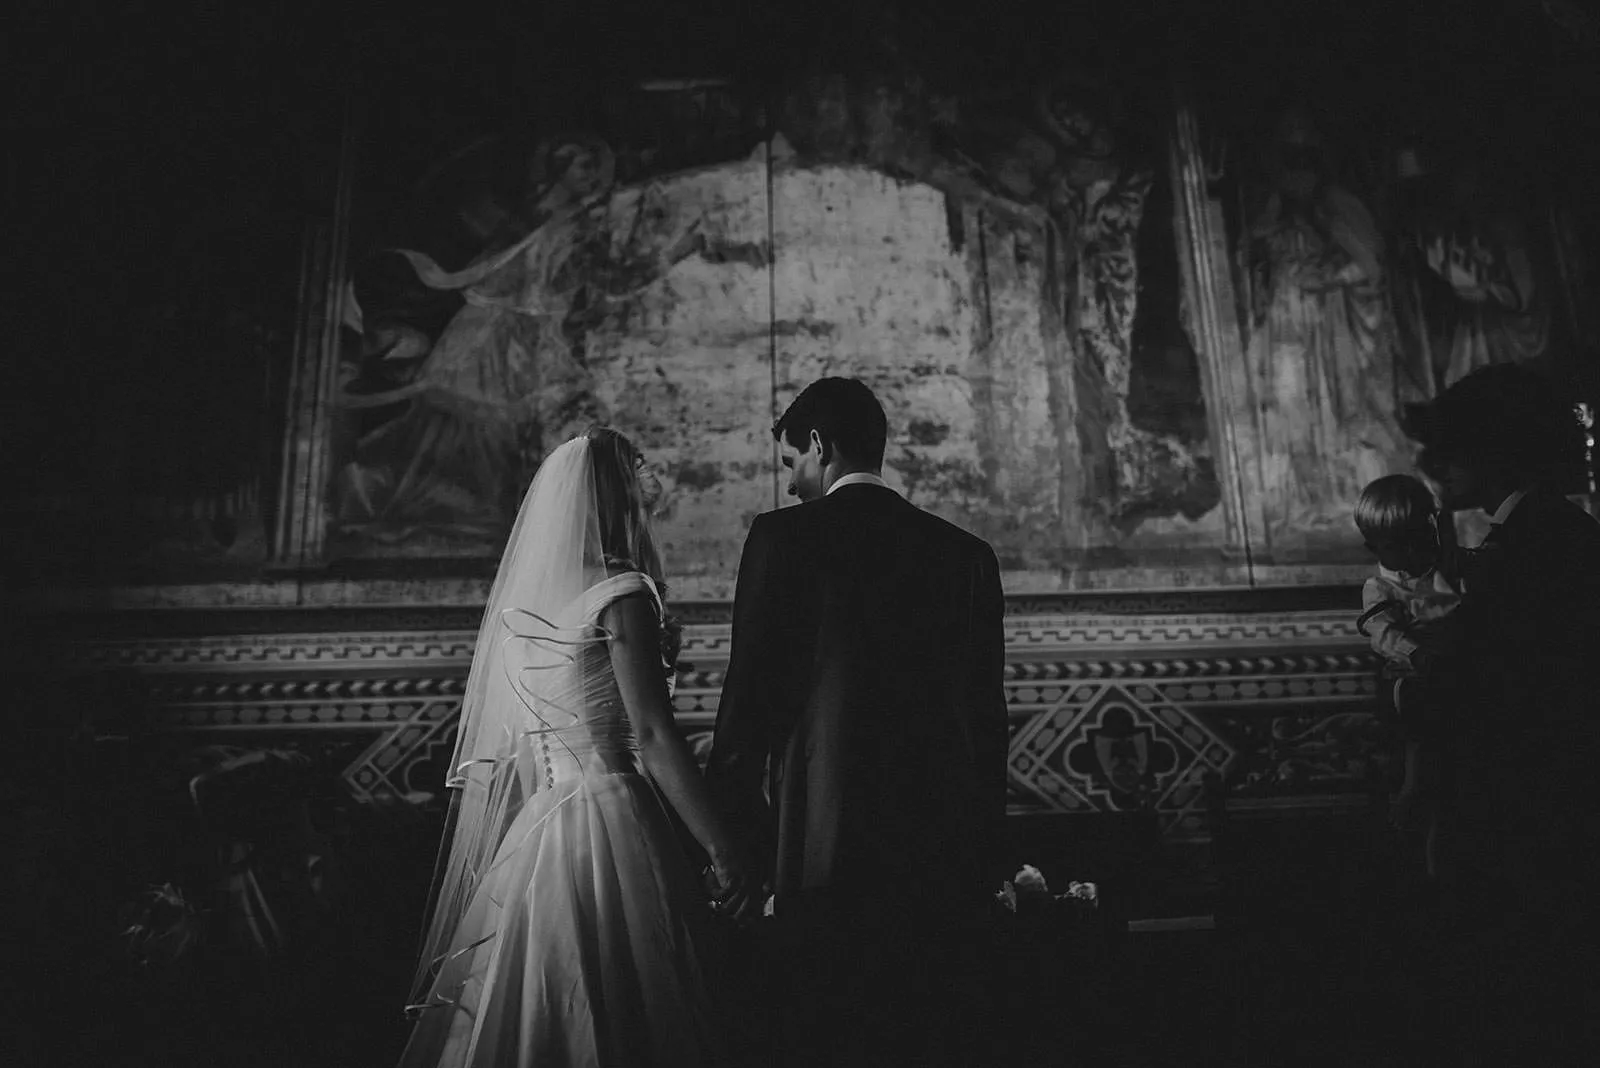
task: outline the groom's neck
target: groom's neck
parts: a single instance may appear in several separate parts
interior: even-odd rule
[[[853,465],[841,463],[837,465],[830,465],[824,473],[822,489],[825,495],[838,481],[849,475],[856,474],[866,474],[881,478],[881,467],[876,468],[860,465]]]

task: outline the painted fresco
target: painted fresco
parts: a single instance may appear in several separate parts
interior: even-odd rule
[[[913,500],[973,529],[996,544],[1016,589],[1085,584],[1084,573],[1141,566],[1169,569],[1220,560],[1223,536],[1196,354],[1182,324],[1163,97],[1134,101],[1102,75],[1040,77],[1029,71],[983,95],[940,92],[907,75],[815,75],[792,86],[770,112],[755,108],[732,87],[686,85],[637,96],[663,114],[654,145],[681,144],[716,115],[716,136],[699,138],[695,166],[658,169],[691,157],[627,142],[642,126],[535,137],[492,134],[424,166],[418,194],[396,203],[446,217],[427,226],[365,219],[355,251],[332,502],[336,555],[414,557],[494,554],[538,459],[589,421],[608,421],[641,438],[668,490],[658,522],[675,571],[704,595],[726,595],[750,516],[781,501],[768,427],[803,384],[825,373],[862,376],[880,393],[891,420],[886,476]]]
[[[615,71],[601,34],[565,60],[526,40],[517,97],[476,53],[422,86],[402,61],[368,87],[327,514],[332,558],[495,558],[530,474],[552,447],[593,420],[613,423],[640,440],[667,488],[658,523],[682,597],[727,597],[750,516],[785,503],[768,427],[807,381],[828,373],[861,376],[879,393],[891,418],[885,477],[911,499],[993,542],[1012,591],[1354,581],[1370,564],[1351,517],[1367,481],[1415,466],[1414,408],[1483,363],[1516,360],[1577,376],[1586,335],[1584,242],[1511,145],[1491,151],[1470,119],[1404,82],[1412,56],[1381,49],[1391,82],[1366,94],[1347,85],[1339,57],[1376,48],[1379,24],[1336,23],[1285,60],[1240,73],[1236,58],[1183,53],[1181,26],[1147,21],[976,14],[937,30],[872,4],[834,26],[794,37],[774,23],[736,35],[771,47],[759,56],[707,29],[700,44]],[[640,22],[627,39],[649,54],[652,23]],[[599,11],[585,27],[622,32]]]
[[[981,97],[920,93],[914,80],[821,81],[791,114],[790,132],[802,152],[835,162],[828,174],[802,168],[776,186],[779,321],[823,324],[779,334],[780,397],[821,373],[859,373],[883,395],[893,428],[887,477],[915,500],[993,541],[1016,588],[1051,588],[1089,570],[1213,560],[1221,544],[1216,480],[1209,456],[1195,354],[1179,324],[1171,193],[1161,145],[1161,110],[1131,115],[1115,89],[1094,76],[1033,78],[1026,75]]]
[[[349,556],[497,556],[525,486],[546,453],[591,422],[609,422],[637,440],[663,476],[657,525],[677,576],[721,582],[732,574],[749,517],[773,504],[766,161],[747,159],[761,139],[740,130],[739,110],[719,88],[687,85],[625,100],[632,143],[590,130],[562,131],[543,138],[498,131],[434,168],[430,181],[450,191],[401,198],[396,215],[421,202],[444,210],[415,248],[399,248],[393,235],[369,221],[370,242],[355,269],[339,399],[341,436],[331,499],[334,553]],[[493,168],[526,168],[520,191]],[[650,146],[650,113],[669,134]]]
[[[553,445],[595,420],[634,435],[663,476],[660,530],[679,598],[726,598],[751,516],[785,504],[769,426],[798,390],[820,374],[859,375],[877,390],[891,417],[886,477],[907,496],[992,541],[1012,591],[1354,581],[1368,564],[1350,516],[1365,481],[1414,466],[1413,408],[1485,362],[1526,361],[1598,389],[1594,209],[1513,146],[1490,152],[1472,122],[1385,121],[1332,76],[1337,47],[1304,71],[1171,68],[1171,42],[1143,48],[1145,25],[1107,31],[970,14],[963,33],[865,11],[858,21],[793,42],[705,15],[723,36],[684,29],[659,63],[649,21],[559,60],[528,27],[497,42],[469,25],[414,26],[370,47],[344,127],[354,165],[337,166],[341,102],[332,95],[285,125],[303,135],[298,183],[273,175],[284,146],[261,142],[227,174],[173,166],[151,148],[150,173],[183,185],[159,215],[128,214],[173,253],[95,291],[127,289],[90,335],[68,307],[48,306],[63,345],[120,353],[93,377],[28,358],[84,431],[33,450],[63,420],[54,407],[23,405],[6,430],[12,455],[38,455],[2,519],[33,559],[147,581],[382,561],[371,573],[480,573],[492,566],[530,476]],[[765,34],[773,62],[741,53]],[[1463,516],[1459,534],[1471,543],[1484,517]]]
[[[510,213],[487,229],[485,248],[458,270],[447,269],[423,252],[402,249],[389,254],[433,293],[454,296],[457,307],[434,337],[399,317],[373,316],[381,365],[396,369],[397,384],[373,390],[363,367],[339,396],[346,411],[398,410],[393,417],[362,429],[336,479],[335,512],[343,531],[397,542],[416,532],[495,540],[545,453],[584,426],[613,419],[600,397],[609,384],[603,357],[591,340],[637,293],[655,283],[696,248],[701,219],[693,217],[670,229],[683,198],[665,200],[657,187],[617,190],[614,152],[597,136],[545,142],[537,152],[523,217]]]
[[[1292,105],[1280,112],[1259,152],[1259,167],[1245,177],[1241,231],[1237,236],[1238,290],[1244,309],[1242,328],[1253,417],[1238,429],[1242,466],[1256,475],[1254,493],[1268,552],[1276,559],[1350,542],[1353,506],[1367,482],[1410,465],[1409,450],[1396,419],[1394,377],[1396,351],[1386,297],[1387,239],[1366,194],[1333,170],[1323,134],[1310,110]]]
[[[1583,255],[1575,246],[1565,257],[1550,203],[1502,167],[1438,150],[1406,147],[1396,159],[1391,293],[1396,337],[1396,403],[1401,424],[1411,423],[1420,407],[1471,371],[1495,363],[1520,362],[1581,381],[1578,354],[1583,346],[1583,328],[1576,310],[1589,302],[1580,296]],[[1465,544],[1476,544],[1488,531],[1487,516],[1475,512],[1457,517],[1457,537]],[[1579,473],[1569,489],[1582,493],[1589,477]]]
[[[1366,481],[1391,472],[1415,473],[1418,409],[1474,369],[1503,361],[1528,364],[1584,389],[1583,336],[1576,316],[1582,261],[1543,191],[1516,181],[1504,156],[1414,134],[1381,137],[1331,122],[1338,109],[1296,100],[1256,114],[1253,132],[1234,135],[1246,151],[1219,195],[1229,200],[1231,262],[1251,405],[1234,424],[1265,561],[1336,560],[1348,556],[1354,503]],[[1457,515],[1458,536],[1472,545],[1486,532],[1486,516]]]
[[[1219,203],[1236,308],[1222,310],[1242,356],[1242,398],[1230,407],[1206,396],[1186,262],[1196,239],[1175,194],[1174,99],[1159,79],[1093,66],[1025,68],[978,86],[945,86],[919,75],[913,51],[796,76],[773,100],[717,80],[636,86],[584,128],[495,130],[416,159],[421,175],[384,223],[360,227],[341,394],[340,449],[331,496],[336,555],[493,556],[539,459],[586,423],[605,420],[639,437],[668,487],[658,523],[683,595],[727,596],[749,517],[784,502],[767,428],[800,387],[825,373],[859,376],[875,387],[891,418],[885,477],[912,499],[992,541],[1015,591],[1248,581],[1250,566],[1276,565],[1294,581],[1336,580],[1365,559],[1350,517],[1366,482],[1414,466],[1406,413],[1475,366],[1507,359],[1555,365],[1553,247],[1528,198],[1513,212],[1472,167],[1423,173],[1416,150],[1330,128],[1310,102],[1256,109],[1253,126],[1208,111],[1207,199]],[[1231,529],[1222,509],[1221,471],[1240,479],[1245,516]],[[1227,446],[1212,441],[1219,417],[1230,427]]]
[[[518,498],[549,447],[593,419],[613,422],[645,445],[668,490],[658,519],[681,596],[726,597],[750,515],[783,504],[770,421],[813,376],[857,373],[877,388],[892,419],[887,478],[910,498],[991,540],[1014,593],[1070,588],[1352,582],[1369,564],[1349,516],[1366,479],[1414,468],[1416,407],[1485,362],[1518,361],[1554,371],[1600,402],[1600,285],[1590,143],[1530,120],[1574,93],[1500,93],[1535,80],[1487,43],[1464,80],[1424,77],[1377,10],[1289,34],[1280,57],[1167,11],[961,10],[937,24],[895,3],[860,3],[806,26],[718,2],[695,14],[626,10],[607,0],[474,21],[444,10],[397,19],[354,51],[262,36],[254,64],[233,64],[221,42],[121,139],[90,139],[23,192],[48,191],[18,254],[34,277],[74,279],[18,306],[34,319],[6,368],[8,474],[0,529],[41,572],[124,581],[257,580],[356,560],[355,575],[481,574],[498,555]],[[1484,516],[1457,516],[1461,540],[1476,540]],[[307,70],[293,87],[258,72]],[[1346,64],[1355,53],[1377,64],[1358,78]],[[58,217],[82,217],[82,233],[58,232]]]

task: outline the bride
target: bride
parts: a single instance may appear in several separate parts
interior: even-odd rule
[[[451,777],[452,801],[421,959],[408,1010],[417,1020],[401,1066],[565,1066],[712,1065],[722,1056],[695,942],[695,929],[709,909],[665,807],[669,804],[710,857],[723,905],[737,908],[753,890],[733,836],[710,801],[691,753],[674,727],[660,646],[661,567],[646,517],[661,489],[631,441],[609,428],[594,428],[556,449],[540,467],[522,505],[489,599],[467,685]]]

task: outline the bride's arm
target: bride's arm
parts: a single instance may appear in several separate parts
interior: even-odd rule
[[[729,884],[745,880],[744,868],[732,833],[714,804],[689,747],[676,727],[662,671],[659,624],[652,601],[643,594],[624,597],[607,606],[602,622],[609,633],[611,660],[625,708],[639,745],[642,764],[700,845],[706,850],[726,892],[741,893],[745,888]]]

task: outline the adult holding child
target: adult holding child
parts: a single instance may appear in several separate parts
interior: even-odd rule
[[[1442,791],[1439,861],[1452,960],[1443,977],[1448,1006],[1440,1037],[1461,1042],[1462,1063],[1577,1064],[1595,1055],[1593,1020],[1600,1015],[1600,947],[1592,904],[1600,885],[1600,797],[1595,763],[1600,753],[1600,524],[1562,494],[1562,482],[1582,453],[1581,434],[1570,403],[1540,372],[1502,363],[1469,374],[1439,397],[1430,408],[1421,467],[1440,485],[1445,509],[1482,508],[1492,521],[1455,614],[1460,640],[1429,673],[1435,704],[1452,709],[1455,721],[1446,733],[1448,779]]]

